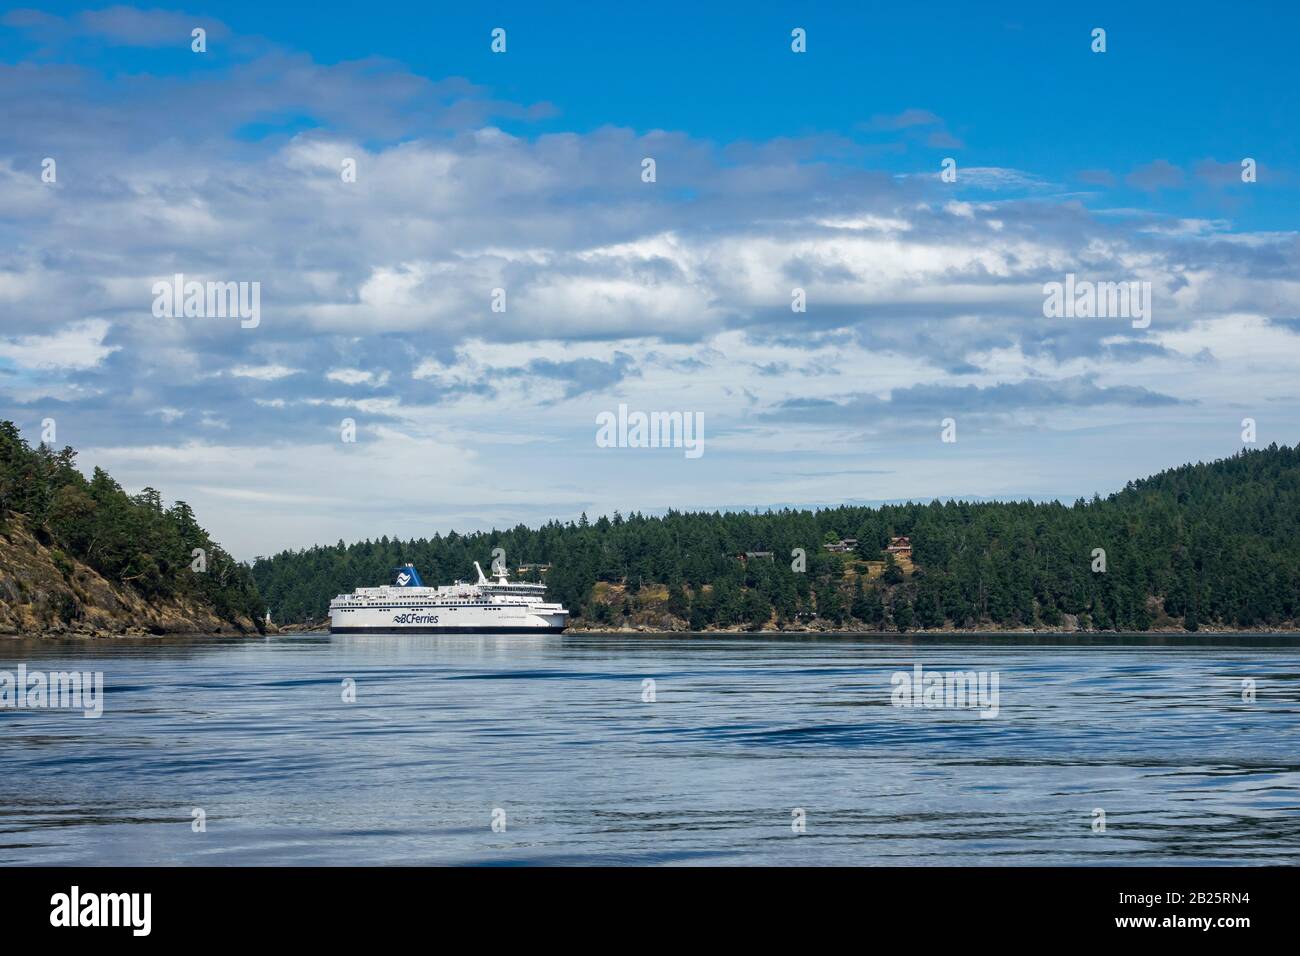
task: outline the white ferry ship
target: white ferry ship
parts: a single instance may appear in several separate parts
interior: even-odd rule
[[[457,582],[435,588],[425,587],[414,565],[407,564],[395,570],[395,584],[358,589],[352,593],[339,595],[330,602],[330,633],[559,633],[565,629],[569,612],[559,604],[545,602],[545,584],[509,582],[504,568],[495,572],[495,580],[490,580],[475,561],[478,583]]]

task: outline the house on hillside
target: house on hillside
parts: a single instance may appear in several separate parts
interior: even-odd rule
[[[774,552],[768,551],[749,551],[737,555],[737,557],[742,563],[746,563],[751,560],[764,560],[774,561]]]
[[[884,549],[886,553],[894,554],[897,557],[906,557],[911,558],[912,551],[912,547],[909,536],[899,536],[897,537],[891,537],[890,544]]]
[[[824,549],[832,553],[848,553],[853,552],[856,548],[858,543],[857,539],[851,538],[844,538],[837,542],[824,544]]]

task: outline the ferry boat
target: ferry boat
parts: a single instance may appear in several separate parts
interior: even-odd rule
[[[566,627],[569,613],[561,604],[545,602],[545,584],[509,582],[504,568],[495,569],[492,581],[483,572],[478,562],[473,562],[479,579],[476,583],[460,582],[433,588],[425,586],[412,563],[394,569],[394,584],[359,589],[332,599],[329,610],[331,633],[561,633]]]

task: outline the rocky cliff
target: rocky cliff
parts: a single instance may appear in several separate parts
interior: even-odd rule
[[[0,637],[103,637],[178,634],[223,634],[258,633],[259,627],[246,615],[224,620],[213,609],[188,596],[155,600],[145,599],[127,584],[110,582],[93,569],[61,552],[56,546],[39,541],[20,516],[10,513],[0,536]]]

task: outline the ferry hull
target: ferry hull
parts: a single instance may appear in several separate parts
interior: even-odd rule
[[[475,561],[479,579],[474,585],[459,581],[452,585],[433,588],[425,587],[412,563],[394,569],[397,584],[370,588],[357,588],[354,592],[337,596],[329,605],[330,633],[340,634],[560,634],[568,624],[569,612],[559,604],[544,600],[545,584],[530,582],[509,582],[504,568],[497,569],[494,580],[489,580]]]
[[[505,626],[488,626],[411,626],[369,627],[331,626],[329,630],[331,634],[515,634],[558,634],[566,630],[564,626],[539,627],[521,626],[517,627]]]

